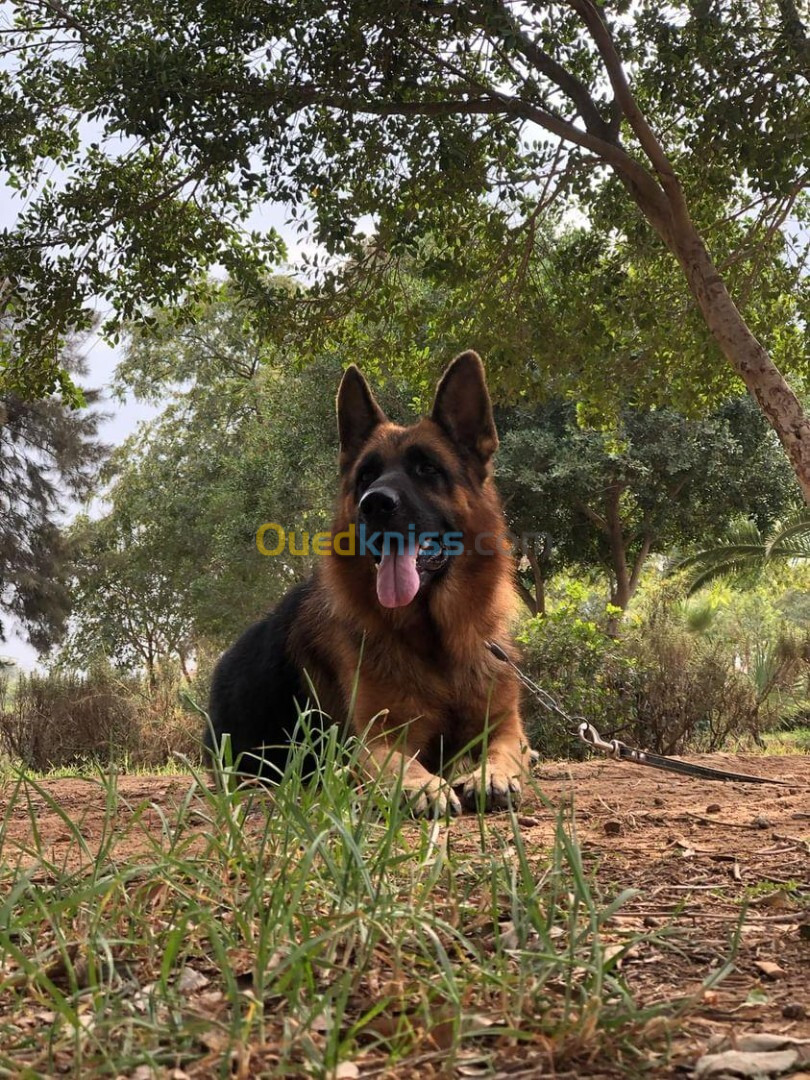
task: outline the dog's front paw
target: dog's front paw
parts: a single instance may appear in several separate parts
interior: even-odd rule
[[[459,816],[462,812],[462,804],[451,786],[438,777],[432,776],[426,781],[406,781],[403,785],[403,798],[413,814],[418,817],[447,816]]]
[[[453,780],[453,788],[460,793],[464,808],[475,811],[481,808],[488,812],[494,810],[504,810],[517,807],[520,803],[522,791],[520,778],[496,766],[488,766],[480,767]]]

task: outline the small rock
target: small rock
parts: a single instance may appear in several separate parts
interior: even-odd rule
[[[131,1080],[154,1080],[155,1073],[151,1066],[147,1065],[140,1065],[135,1068],[131,1075]]]
[[[694,1076],[699,1080],[710,1077],[721,1077],[725,1080],[729,1077],[749,1077],[758,1080],[789,1071],[798,1060],[798,1052],[792,1049],[782,1051],[755,1053],[730,1050],[723,1053],[706,1055],[699,1059],[695,1067]]]
[[[784,1005],[782,1009],[782,1016],[787,1019],[794,1020],[804,1020],[807,1016],[807,1009],[804,1004],[797,1002],[789,1002]]]
[[[212,1027],[200,1033],[197,1037],[197,1041],[207,1050],[215,1054],[223,1054],[229,1043],[228,1035],[223,1032]]]
[[[345,1061],[338,1064],[335,1070],[332,1074],[335,1080],[356,1080],[360,1075],[360,1071],[358,1067],[354,1062]]]
[[[755,966],[759,972],[769,980],[776,980],[783,977],[785,973],[783,969],[777,964],[771,961],[764,960],[762,961],[755,961]]]
[[[185,994],[194,993],[208,986],[210,981],[206,976],[190,967],[187,966],[183,968],[177,983],[177,988],[180,993]]]

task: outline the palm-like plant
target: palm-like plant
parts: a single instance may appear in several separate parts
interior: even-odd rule
[[[741,521],[730,530],[726,541],[678,561],[672,571],[689,569],[695,572],[688,589],[690,596],[710,582],[720,577],[748,578],[756,576],[765,566],[775,561],[810,558],[810,508],[804,507],[776,526],[770,534],[764,535],[752,521]]]

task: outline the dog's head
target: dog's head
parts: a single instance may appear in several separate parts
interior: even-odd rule
[[[355,526],[359,556],[376,565],[376,593],[380,604],[387,608],[404,607],[433,588],[453,572],[454,557],[464,553],[477,520],[479,529],[487,526],[487,510],[491,508],[491,460],[498,443],[482,362],[476,352],[464,352],[451,363],[438,384],[431,416],[407,428],[389,422],[359,370],[351,365],[341,381],[337,401],[342,487],[338,522],[341,527]]]

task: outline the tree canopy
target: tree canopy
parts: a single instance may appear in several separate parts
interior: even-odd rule
[[[288,207],[292,221],[330,256],[350,256],[358,269],[370,269],[429,234],[452,238],[443,251],[449,262],[466,241],[465,222],[471,203],[489,208],[514,256],[556,199],[584,209],[597,222],[609,222],[617,244],[655,244],[673,260],[710,339],[758,402],[785,447],[806,494],[810,495],[810,425],[777,363],[741,310],[776,250],[791,240],[785,223],[803,220],[810,121],[807,33],[793,0],[713,0],[700,4],[615,1],[600,8],[590,0],[509,5],[504,0],[322,3],[309,0],[217,6],[186,0],[156,6],[149,0],[72,0],[68,4],[16,2],[5,38],[11,61],[3,72],[0,99],[7,120],[0,165],[30,201],[2,250],[4,316],[16,348],[6,356],[6,379],[31,391],[50,389],[58,375],[52,348],[61,333],[87,319],[91,302],[99,299],[120,317],[143,316],[161,303],[194,293],[206,268],[224,264],[239,289],[264,301],[266,328],[288,299],[267,285],[267,270],[280,251],[278,236],[247,234],[240,225],[255,206],[272,200]],[[806,378],[806,361],[787,348],[779,361],[796,378]],[[732,270],[741,258],[749,261],[749,283],[735,284]],[[38,363],[23,370],[14,358],[37,356]],[[45,182],[56,164],[59,182]]]
[[[0,642],[8,630],[7,615],[13,616],[36,649],[45,650],[61,636],[71,606],[67,583],[72,551],[61,528],[69,499],[83,499],[90,491],[105,450],[96,437],[101,415],[96,407],[98,392],[87,390],[85,394],[88,408],[76,410],[54,399],[28,403],[14,394],[0,394]],[[84,371],[77,342],[61,360],[67,370],[77,377]]]
[[[559,402],[539,409],[509,411],[502,416],[499,482],[513,531],[543,537],[542,543],[528,543],[521,593],[532,611],[543,611],[543,591],[550,567],[602,568],[610,583],[609,603],[623,612],[636,592],[648,556],[721,536],[737,515],[744,512],[766,529],[788,509],[795,494],[790,469],[752,401],[741,397],[711,415],[693,421],[670,410],[625,409],[617,426],[603,431],[578,425],[574,407]]]
[[[589,226],[544,222],[527,237],[486,206],[470,203],[465,208],[463,225],[456,239],[431,234],[415,243],[407,253],[381,260],[369,284],[368,269],[350,262],[325,290],[307,289],[291,300],[291,336],[302,355],[337,352],[372,373],[397,372],[420,394],[426,408],[441,367],[462,343],[474,342],[485,359],[489,386],[498,403],[532,403],[564,398],[578,402],[581,417],[598,426],[615,424],[624,406],[668,408],[699,417],[739,394],[743,386],[732,377],[674,265],[658,244],[616,236],[616,222],[590,220]],[[719,252],[730,261],[728,277],[746,296],[745,315],[777,360],[804,384],[805,357],[810,354],[810,293],[801,288],[799,269],[775,245],[763,262],[763,251],[740,250],[746,238],[740,226],[727,228]]]
[[[318,361],[297,372],[253,334],[244,309],[223,288],[192,323],[178,324],[167,312],[149,335],[130,337],[118,377],[144,398],[163,406],[162,411],[113,453],[105,477],[106,512],[94,519],[80,518],[70,532],[76,553],[72,583],[74,611],[65,655],[83,665],[99,652],[126,666],[152,668],[158,657],[172,656],[182,662],[205,641],[226,642],[309,572],[312,560],[283,553],[270,558],[257,551],[256,532],[264,522],[275,522],[288,530],[316,532],[328,526],[336,457],[333,399],[341,367],[333,357]]]

